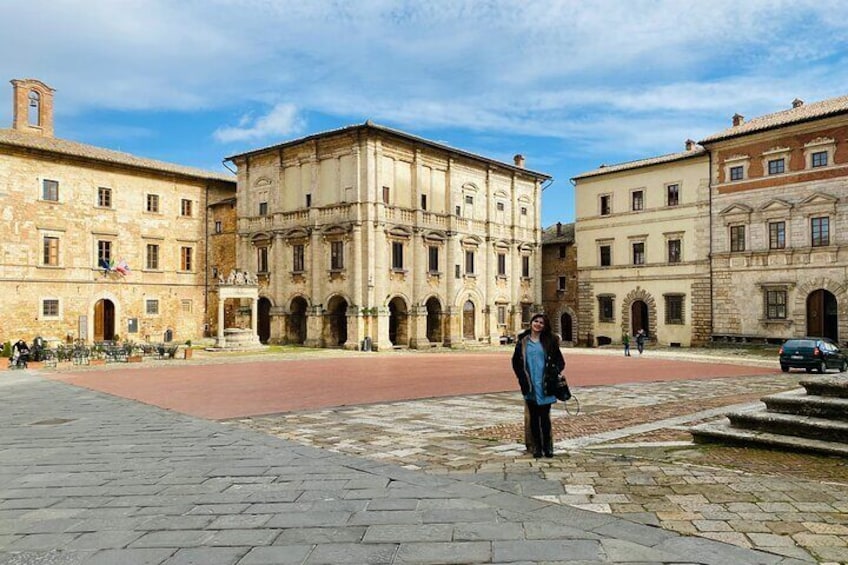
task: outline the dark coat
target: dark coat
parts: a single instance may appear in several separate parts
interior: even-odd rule
[[[522,393],[526,398],[533,390],[533,385],[525,361],[526,342],[530,335],[530,330],[526,330],[518,336],[512,358],[512,365],[514,373],[518,381]],[[545,371],[554,370],[558,374],[565,370],[565,360],[560,349],[560,340],[555,334],[552,342],[546,345],[546,362]]]

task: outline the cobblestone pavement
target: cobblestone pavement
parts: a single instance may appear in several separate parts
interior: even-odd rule
[[[312,446],[396,464],[433,474],[445,474],[537,499],[621,517],[670,530],[797,558],[813,557],[821,563],[848,563],[848,461],[842,459],[692,443],[687,426],[718,417],[730,408],[748,407],[764,394],[797,388],[800,374],[577,388],[580,415],[570,416],[559,405],[553,413],[557,454],[552,460],[535,460],[524,451],[521,399],[513,392],[348,407],[235,420],[230,423]]]
[[[565,565],[612,564],[799,565],[813,561],[805,555],[794,558],[686,535],[567,505],[553,498],[568,495],[559,481],[543,479],[529,461],[478,466],[476,475],[436,473],[404,469],[394,464],[320,449],[43,378],[24,370],[0,378],[0,565],[286,565],[499,563]],[[686,483],[679,497],[693,497],[685,488],[704,486]]]

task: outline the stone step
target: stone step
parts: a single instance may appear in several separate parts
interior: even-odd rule
[[[733,428],[772,433],[782,435],[800,437],[848,444],[848,422],[808,416],[801,416],[763,411],[737,412],[726,414]]]
[[[848,444],[817,439],[780,435],[764,431],[739,429],[732,427],[727,420],[702,424],[689,429],[697,443],[706,443],[713,442],[747,446],[764,447],[789,451],[819,453],[844,457],[848,457]]]
[[[825,396],[817,396],[809,395],[807,389],[798,389],[767,396],[761,399],[765,404],[768,411],[777,413],[790,414],[835,420],[848,421],[848,398]]]
[[[831,397],[848,398],[848,375],[843,374],[838,376],[825,376],[817,378],[809,378],[801,380],[800,383],[807,391],[810,395]]]

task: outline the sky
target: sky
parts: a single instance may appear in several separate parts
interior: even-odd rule
[[[543,225],[574,221],[574,188],[569,179],[596,167],[682,151],[687,138],[698,140],[728,127],[735,112],[749,118],[789,108],[796,97],[809,103],[848,93],[848,2],[841,0],[712,0],[705,2],[622,0],[544,1],[428,0],[0,0],[0,79],[37,78],[55,89],[55,130],[58,137],[204,169],[223,171],[223,157],[369,120],[443,144],[511,164],[514,154],[524,154],[527,168],[553,176],[543,195]],[[11,127],[11,87],[0,91],[0,127]]]

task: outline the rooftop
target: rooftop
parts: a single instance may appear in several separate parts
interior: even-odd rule
[[[235,183],[236,179],[234,175],[205,170],[136,156],[131,154],[103,148],[58,138],[36,135],[11,129],[0,128],[0,146],[4,145],[64,155],[81,159],[99,161],[105,163],[194,178],[208,180],[216,180]]]
[[[541,239],[543,245],[547,244],[564,243],[574,243],[574,223],[567,223],[567,224],[558,222],[558,223],[543,229]]]
[[[691,149],[680,152],[632,161],[611,165],[602,165],[596,169],[582,173],[572,178],[572,180],[576,180],[634,169],[676,161],[705,155],[706,150],[702,147],[696,145]]]

